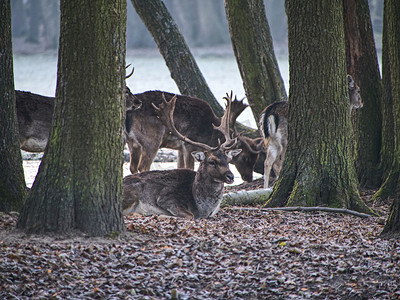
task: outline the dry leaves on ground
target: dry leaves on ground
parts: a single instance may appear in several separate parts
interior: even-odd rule
[[[155,216],[149,217],[134,215],[125,218],[127,233],[117,239],[101,239],[77,238],[64,240],[34,236],[26,236],[14,232],[16,215],[1,215],[0,254],[0,299],[20,299],[43,298],[68,299],[247,299],[279,298],[284,299],[340,299],[344,298],[365,299],[400,299],[400,240],[380,240],[379,235],[386,217],[362,219],[353,216],[327,213],[279,212],[243,211],[225,208],[215,218],[190,221],[176,218]]]

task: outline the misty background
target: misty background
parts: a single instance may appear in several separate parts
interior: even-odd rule
[[[163,1],[180,29],[190,48],[213,48],[217,51],[226,48],[230,48],[231,44],[223,0],[166,0]],[[22,53],[26,54],[58,49],[60,11],[59,10],[59,1],[53,0],[12,0],[12,19],[13,47],[14,53]],[[264,0],[268,20],[276,54],[279,55],[287,53],[287,30],[284,0]],[[127,1],[128,14],[127,19],[127,49],[157,48],[154,41],[134,9],[130,1]],[[371,17],[375,34],[375,39],[378,52],[380,52],[381,45],[383,0],[369,0]]]
[[[223,96],[231,91],[240,99],[245,98],[244,87],[232,48],[223,0],[165,0],[164,2],[186,40],[206,81],[217,100],[224,106]],[[56,86],[60,16],[59,1],[53,0],[12,0],[12,22],[15,90],[28,91],[46,96],[54,97]],[[132,6],[131,1],[127,1],[127,45],[126,64],[131,64],[135,69],[134,75],[125,82],[134,94],[152,90],[160,90],[180,94],[179,90],[172,78],[163,58],[151,36]],[[287,40],[287,23],[284,5],[285,0],[264,0],[268,20],[278,63],[287,93],[289,93],[289,72]],[[370,9],[378,55],[380,60],[381,47],[383,0],[370,0]],[[258,128],[251,109],[247,109],[238,117],[238,121],[250,127]]]

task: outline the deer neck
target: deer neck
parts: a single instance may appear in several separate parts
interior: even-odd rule
[[[196,206],[198,210],[199,217],[208,217],[213,215],[219,208],[220,203],[223,195],[224,187],[224,182],[217,182],[212,178],[205,173],[206,172],[201,172],[200,166],[196,174],[192,187],[193,195],[195,202]]]

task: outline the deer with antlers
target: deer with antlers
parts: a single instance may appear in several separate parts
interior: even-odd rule
[[[160,120],[153,104],[158,106],[164,99],[169,101],[176,96],[176,103],[173,117],[177,130],[190,139],[213,146],[218,145],[218,140],[224,137],[219,131],[214,130],[213,124],[218,125],[221,123],[221,119],[215,115],[210,105],[205,101],[198,98],[158,91],[148,91],[146,92],[134,95],[142,104],[142,108],[127,112],[125,128],[126,139],[130,153],[130,171],[133,174],[150,170],[150,166],[160,148],[166,148],[178,150],[178,168],[185,168],[194,169],[194,159],[190,152],[201,149],[191,144],[183,142],[174,135],[170,133],[170,131]],[[244,136],[238,136],[238,142],[237,147],[243,151],[233,159],[232,163],[235,164],[244,181],[252,181],[253,169],[263,145],[263,138],[251,139]],[[232,127],[240,113],[247,107],[243,100],[239,101],[235,98],[231,103],[230,126]],[[228,97],[233,97],[231,93]]]
[[[153,105],[161,121],[178,140],[204,150],[191,152],[193,156],[200,164],[197,171],[182,169],[151,171],[144,172],[127,176],[123,179],[123,210],[124,214],[135,212],[144,215],[163,215],[181,217],[192,219],[212,217],[218,212],[224,191],[224,183],[233,183],[235,177],[228,167],[231,159],[240,153],[242,149],[233,149],[237,142],[237,137],[232,138],[229,123],[232,102],[232,98],[226,97],[227,106],[218,126],[213,126],[216,130],[222,133],[225,140],[214,147],[207,144],[192,140],[178,131],[173,118],[177,97],[173,96],[170,101],[164,100],[159,106]]]

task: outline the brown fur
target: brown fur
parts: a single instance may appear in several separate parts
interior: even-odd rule
[[[157,106],[162,102],[163,93],[168,102],[175,94],[158,91],[148,91],[146,92],[134,95],[142,104],[141,108],[136,110],[127,112],[126,125],[126,139],[131,156],[130,163],[130,170],[132,174],[149,170],[159,148],[167,148],[179,150],[178,164],[178,168],[183,168],[194,169],[194,160],[190,152],[200,149],[198,147],[182,142],[169,132],[159,119],[154,109],[153,104]],[[209,104],[203,100],[193,97],[177,95],[176,105],[174,113],[174,121],[178,130],[190,139],[213,146],[218,145],[218,139],[222,139],[221,134],[212,127],[214,123],[217,127],[221,121],[214,113]],[[258,155],[256,147],[251,153],[248,149],[252,147],[254,143],[244,144],[250,140],[244,138],[239,147],[243,150],[239,157],[246,156],[240,161],[248,161],[247,167],[242,163],[238,169],[243,179],[251,182],[254,165],[257,159]],[[230,123],[233,123],[237,116],[248,106],[235,99],[232,103],[232,113],[230,117]],[[236,159],[232,162],[235,164],[240,160]]]

